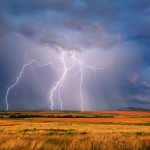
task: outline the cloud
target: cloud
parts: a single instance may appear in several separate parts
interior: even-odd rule
[[[64,24],[66,29],[64,30],[69,30],[69,37],[68,35],[64,33],[56,32],[49,30],[44,30],[42,33],[42,30],[39,37],[37,37],[37,38],[39,42],[43,44],[47,44],[52,47],[58,50],[60,48],[64,50],[72,50],[79,51],[84,48],[94,47],[97,48],[103,48],[107,49],[111,47],[115,44],[119,42],[120,42],[121,38],[119,34],[109,34],[99,23],[95,23],[91,25],[86,25],[80,22],[68,21],[67,20]],[[75,36],[71,35],[73,32]]]
[[[0,107],[4,109],[4,104],[3,100],[5,95],[6,88],[12,83],[23,64],[33,58],[45,61],[45,53],[41,55],[38,53],[31,54],[30,50],[34,48],[41,49],[46,45],[48,45],[50,50],[54,49],[58,51],[63,50],[71,50],[82,51],[78,54],[85,55],[87,62],[90,60],[92,64],[103,61],[104,63],[109,64],[108,68],[103,73],[98,73],[94,83],[92,77],[88,84],[90,91],[94,93],[91,97],[94,108],[105,107],[108,103],[108,108],[113,108],[118,107],[119,104],[125,104],[139,106],[148,107],[149,98],[150,80],[149,75],[150,71],[145,71],[150,65],[150,53],[149,49],[150,45],[150,9],[149,11],[150,4],[148,0],[139,1],[135,0],[118,1],[110,0],[78,0],[74,1],[68,0],[0,0],[0,66],[1,96]],[[44,76],[44,81],[48,84],[47,80],[51,80],[48,85],[45,86],[48,88],[52,85],[52,80],[51,73],[41,73],[41,76],[37,76],[37,80],[33,84],[38,81]],[[34,72],[31,68],[29,77],[26,73],[25,79],[26,78],[30,79],[33,73],[35,77],[38,72]],[[16,102],[12,105],[16,108],[26,103],[25,99],[23,103],[21,100],[17,106]],[[28,102],[31,97],[36,99],[36,90],[33,95],[30,97],[26,95]],[[28,91],[26,94],[30,95],[30,91],[26,90],[28,86],[27,84],[24,91]],[[37,91],[40,95],[41,88]],[[12,101],[15,102],[15,95]],[[51,54],[47,54],[49,58]],[[43,90],[44,92],[45,90],[44,85]]]
[[[143,82],[142,83],[143,88],[150,89],[150,83],[149,83],[145,81]]]
[[[85,25],[79,21],[68,20],[65,24],[67,27],[77,31],[78,33],[79,31],[79,37],[77,37],[77,43],[81,43],[79,44],[85,47],[93,47],[106,48],[110,48],[112,45],[117,43],[121,41],[121,35],[117,34],[110,34],[106,31],[104,27],[98,23],[94,23],[90,25]]]
[[[20,27],[16,29],[16,32],[18,32],[23,35],[29,38],[34,38],[37,34],[38,32],[35,26],[35,23],[31,22],[27,22],[21,25],[20,26]]]
[[[137,74],[133,74],[129,76],[128,75],[128,80],[130,84],[134,86],[134,84],[135,86],[139,78],[139,75]]]
[[[27,14],[35,13],[39,11],[45,11],[49,10],[58,11],[65,11],[71,7],[71,6],[75,3],[69,0],[62,0],[64,1],[58,0],[21,0],[23,1],[17,0],[10,0],[4,1],[6,0],[1,0],[1,3],[0,8],[1,12],[12,13],[16,15]]]
[[[6,35],[7,33],[11,31],[11,28],[5,18],[1,15],[0,16],[0,38]]]
[[[131,97],[130,99],[133,103],[142,104],[150,104],[149,97],[145,96],[133,96],[135,97]]]
[[[38,35],[38,29],[35,22],[33,21],[27,21],[19,23],[16,23],[18,24],[11,22],[8,18],[7,20],[3,18],[5,18],[2,14],[0,17],[0,38],[1,38],[8,34],[14,33],[18,33],[30,39],[32,38],[32,39],[36,36]]]
[[[66,40],[64,36],[61,35],[54,32],[46,32],[44,33],[46,34],[42,33],[41,37],[39,37],[38,41],[43,44],[48,44],[49,46],[54,48],[58,51],[59,51],[61,50],[59,49],[68,51],[71,50],[80,51],[80,49],[77,44],[72,41]]]

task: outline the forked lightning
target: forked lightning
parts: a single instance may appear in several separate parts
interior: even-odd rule
[[[50,61],[47,63],[41,64],[36,60],[32,60],[28,63],[24,64],[18,76],[17,77],[15,82],[9,87],[8,88],[6,92],[5,99],[6,106],[6,110],[9,110],[9,106],[8,97],[10,93],[11,90],[18,84],[21,79],[23,74],[27,67],[28,67],[34,64],[38,67],[42,67],[51,65],[54,70],[57,70],[62,71],[62,75],[61,76],[54,86],[50,90],[49,99],[50,104],[51,102],[51,110],[54,110],[54,94],[57,93],[58,95],[57,94],[60,104],[60,109],[63,110],[63,104],[61,96],[61,90],[62,86],[71,70],[74,69],[75,66],[79,66],[79,69],[77,73],[75,75],[80,74],[80,86],[79,84],[80,90],[81,108],[82,111],[84,111],[84,103],[82,89],[83,84],[83,80],[84,76],[83,77],[84,69],[97,70],[105,69],[105,67],[103,64],[100,68],[99,66],[100,64],[95,65],[91,66],[87,65],[77,57],[75,53],[72,51],[62,51],[61,56],[54,60],[58,60],[57,59],[62,63],[63,68],[59,69],[54,66],[54,62]],[[68,65],[67,60],[69,59],[71,60],[71,64]]]

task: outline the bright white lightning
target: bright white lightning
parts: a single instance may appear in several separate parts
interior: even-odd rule
[[[83,99],[82,90],[83,76],[83,67],[80,61],[79,60],[80,68],[80,92],[81,102],[81,106],[82,112],[84,110],[83,107]]]
[[[53,110],[53,105],[54,105],[53,101],[53,97],[54,93],[57,89],[58,87],[59,91],[58,90],[59,94],[59,98],[61,105],[61,110],[62,108],[62,101],[60,97],[60,89],[64,79],[65,79],[65,77],[68,71],[68,67],[67,69],[64,59],[64,55],[62,54],[61,58],[60,58],[62,62],[64,67],[64,71],[62,76],[61,77],[58,81],[57,83],[56,81],[56,85],[51,89],[50,94],[49,100],[51,101],[51,110]]]
[[[61,55],[60,59],[63,65],[64,70],[63,74],[60,79],[56,82],[55,86],[50,90],[50,95],[49,99],[51,102],[51,110],[53,110],[53,104],[54,106],[53,101],[53,97],[54,93],[58,88],[58,97],[60,102],[61,108],[62,111],[62,103],[63,105],[61,97],[60,94],[61,96],[60,90],[62,85],[65,80],[66,77],[69,70],[73,68],[75,64],[74,60],[74,56],[71,56],[71,57],[73,60],[73,64],[69,67],[67,67],[67,65],[65,61],[65,56],[66,58],[67,54],[66,52],[63,52]]]
[[[22,77],[22,75],[27,67],[33,64],[34,63],[38,66],[36,67],[41,67],[46,66],[51,64],[53,69],[54,69],[58,70],[54,67],[53,62],[49,62],[45,64],[39,64],[38,61],[34,60],[32,60],[28,63],[23,65],[23,66],[19,74],[19,76],[17,76],[16,81],[15,80],[14,84],[11,85],[7,90],[5,98],[6,108],[7,111],[9,109],[8,98],[11,88],[12,89],[17,85]]]
[[[50,91],[49,101],[51,102],[51,110],[54,110],[54,99],[53,99],[55,91],[56,92],[58,92],[58,97],[60,104],[61,110],[63,110],[63,104],[61,96],[61,88],[66,79],[67,75],[68,75],[70,70],[72,69],[77,65],[79,65],[79,71],[75,75],[80,74],[80,89],[81,107],[82,112],[84,109],[83,105],[84,105],[82,90],[83,80],[83,76],[84,68],[92,70],[96,70],[105,69],[105,66],[101,67],[96,67],[100,64],[96,65],[94,65],[90,66],[85,64],[71,51],[68,52],[64,51],[61,54],[61,56],[57,58],[62,63],[63,67],[62,69],[58,69],[55,67],[54,66],[54,62],[50,62],[43,64],[39,64],[39,62],[35,60],[32,60],[28,63],[24,65],[23,66],[14,84],[11,85],[7,90],[5,98],[6,107],[7,111],[9,109],[8,98],[10,91],[11,90],[17,85],[22,77],[22,76],[24,72],[27,67],[33,64],[36,64],[37,67],[41,67],[51,65],[54,70],[59,70],[63,71],[63,72],[60,78],[52,88]],[[69,66],[68,67],[66,60],[69,57],[70,60],[71,58],[72,64]]]
[[[81,108],[83,112],[84,110],[84,106],[83,108],[84,103],[83,98],[82,88],[83,80],[83,71],[84,73],[83,68],[85,68],[90,69],[96,71],[94,70],[98,70],[105,69],[105,66],[101,67],[97,67],[97,65],[90,66],[85,64],[79,59],[76,57],[74,57],[78,64],[79,64],[80,68],[81,69],[77,72],[76,76],[79,72],[80,74],[80,92],[81,104]]]

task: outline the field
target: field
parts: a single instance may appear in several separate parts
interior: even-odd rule
[[[14,112],[10,112],[0,111],[0,150],[58,150],[150,150],[150,111],[90,111],[86,112],[70,111],[52,111]]]

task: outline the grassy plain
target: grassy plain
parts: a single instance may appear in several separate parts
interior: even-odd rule
[[[35,111],[31,112],[0,112],[0,150],[64,150],[150,150],[150,112],[133,111],[91,111],[87,112],[67,111]]]

